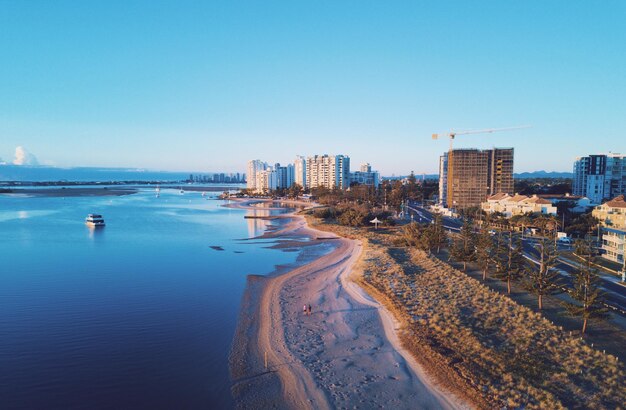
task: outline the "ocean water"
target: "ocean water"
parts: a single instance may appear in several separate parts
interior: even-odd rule
[[[246,211],[221,207],[224,201],[208,200],[199,193],[180,194],[174,190],[162,190],[158,199],[151,190],[128,196],[63,198],[0,196],[0,408],[91,408],[232,408],[228,367],[228,357],[247,274],[268,274],[278,264],[294,263],[299,253],[270,249],[267,241],[241,241],[260,234],[269,226],[267,221],[242,218],[248,212],[268,214],[285,211]],[[93,230],[83,224],[87,213],[102,213],[107,227]]]

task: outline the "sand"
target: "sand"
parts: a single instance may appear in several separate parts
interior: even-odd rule
[[[238,408],[295,408],[299,409],[350,408],[459,408],[468,407],[453,396],[437,387],[424,373],[415,359],[401,347],[393,317],[350,279],[352,268],[361,255],[361,247],[358,241],[336,237],[332,241],[333,251],[289,271],[280,271],[273,277],[250,277],[231,354],[231,372],[233,379],[233,392]],[[310,229],[302,216],[289,216],[289,223],[264,237],[308,236],[330,238],[332,234]],[[312,305],[312,315],[305,315],[302,311],[303,304]],[[241,202],[236,206],[245,207],[247,203]],[[267,369],[264,362],[267,353]]]

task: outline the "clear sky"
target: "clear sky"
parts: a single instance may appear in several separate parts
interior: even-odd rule
[[[350,154],[354,167],[367,160],[384,174],[437,173],[438,156],[448,148],[448,140],[431,141],[432,132],[531,124],[531,129],[487,135],[461,136],[455,141],[458,147],[514,146],[516,172],[539,170],[570,171],[574,156],[610,151],[626,153],[626,1],[312,1],[68,1],[0,0],[0,158],[11,163],[17,146],[23,146],[43,163],[61,166],[140,167],[161,170],[210,171],[244,171],[247,159],[259,158],[271,162],[289,162],[297,154]]]

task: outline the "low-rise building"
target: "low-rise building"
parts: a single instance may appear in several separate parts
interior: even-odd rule
[[[592,215],[600,221],[602,233],[602,248],[605,252],[602,257],[623,264],[625,259],[624,251],[626,239],[626,202],[623,195],[620,195],[615,198],[603,204],[598,206],[592,211]]]
[[[482,210],[488,213],[500,213],[507,217],[520,214],[532,213],[536,213],[548,215],[557,215],[557,208],[549,200],[541,198],[536,195],[530,196],[516,194],[512,196],[506,193],[499,193],[489,197],[481,205]]]
[[[567,194],[539,194],[538,197],[551,201],[553,205],[557,206],[562,203],[567,203],[569,207],[569,211],[573,213],[584,213],[588,212],[598,204],[592,202],[589,198],[582,196]]]

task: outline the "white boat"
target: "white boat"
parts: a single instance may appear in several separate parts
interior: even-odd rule
[[[105,226],[105,222],[102,216],[98,214],[88,214],[87,218],[85,220],[86,225],[90,226],[91,227],[101,227]]]

